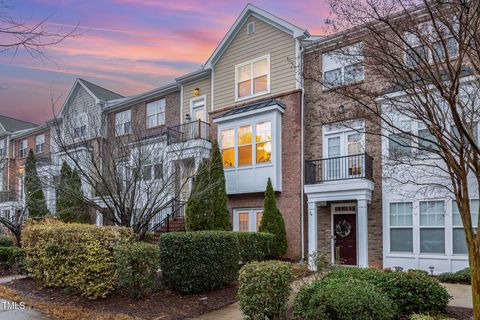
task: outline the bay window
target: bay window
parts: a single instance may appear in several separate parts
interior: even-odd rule
[[[238,129],[238,166],[252,165],[252,126],[248,124],[247,126],[243,126]]]
[[[420,215],[420,253],[438,253],[445,254],[445,201],[420,201],[419,205]]]
[[[404,252],[413,253],[413,206],[412,202],[399,202],[397,203],[390,203],[390,210],[389,214],[390,220],[390,252]]]
[[[233,222],[234,231],[245,232],[257,232],[259,229],[263,213],[263,209],[257,208],[259,209],[235,209],[234,212],[234,224]]]
[[[272,145],[271,142],[271,122],[267,121],[268,122],[261,122],[256,125],[256,163],[261,163],[270,162],[271,158]]]
[[[161,99],[146,104],[146,122],[147,128],[151,128],[165,124],[165,99]]]
[[[115,135],[118,136],[126,135],[131,133],[131,110],[127,110],[125,111],[116,113],[115,116]]]
[[[267,55],[235,66],[236,88],[235,86],[236,100],[240,100],[256,96],[270,92],[270,56]]]
[[[235,163],[235,131],[236,130],[232,129],[221,130],[221,139],[222,153],[222,157],[223,167],[226,168],[234,167]]]
[[[458,206],[456,201],[452,201],[452,228],[453,226],[452,235],[453,239],[452,240],[453,254],[460,254],[465,255],[468,253],[467,250],[466,238],[461,217]],[[478,218],[479,200],[470,200],[470,213],[473,227],[475,232],[477,232]]]

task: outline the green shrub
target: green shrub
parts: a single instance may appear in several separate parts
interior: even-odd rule
[[[414,314],[409,317],[409,320],[448,320],[450,319],[442,316],[433,316],[426,314]]]
[[[323,280],[313,282],[301,288],[299,293],[294,302],[293,318],[306,320],[329,319],[355,320],[360,319],[364,320],[393,319],[398,317],[397,309],[394,302],[384,293],[372,284],[365,281],[348,278],[344,279],[331,277]]]
[[[122,289],[131,297],[136,298],[144,296],[154,291],[157,286],[157,272],[159,268],[159,246],[141,242],[130,244],[122,245],[115,247],[116,274],[118,287]]]
[[[251,262],[242,267],[240,271],[238,296],[240,307],[244,315],[250,319],[284,319],[287,308],[288,298],[291,291],[291,283],[293,279],[293,275],[290,267],[288,263],[277,261],[266,261],[262,262]]]
[[[416,269],[410,269],[406,272],[415,272],[428,276],[429,274],[426,270]]]
[[[128,228],[114,227],[101,227],[92,225],[72,223],[68,224],[55,222],[53,223],[44,223],[28,224],[23,231],[22,245],[25,252],[25,263],[28,271],[35,278],[41,281],[47,286],[66,287],[79,291],[82,295],[90,299],[106,296],[115,289],[115,263],[113,251],[117,245],[132,243],[134,234]]]
[[[262,261],[266,259],[270,255],[271,247],[275,238],[272,234],[260,232],[236,232],[239,241],[240,253],[240,261],[244,264],[253,261]]]
[[[0,247],[9,247],[13,246],[13,242],[10,237],[4,236],[0,236]]]
[[[454,273],[450,272],[443,273],[439,275],[438,276],[439,281],[449,283],[470,284],[471,284],[471,277],[470,270],[469,268],[465,268]]]
[[[396,302],[402,315],[408,315],[416,313],[443,312],[448,304],[450,297],[445,288],[435,279],[418,272],[385,272],[374,269],[348,268],[342,268],[336,270],[328,275],[327,278],[336,278],[341,279],[352,278],[362,280],[369,282],[385,292],[392,300]]]
[[[16,264],[18,258],[21,254],[21,249],[13,246],[7,247],[0,246],[0,267],[4,269],[8,269],[12,267]]]
[[[198,292],[220,288],[237,279],[239,263],[239,247],[238,238],[235,232],[221,231],[199,231],[195,232],[173,232],[160,235],[160,264],[164,281],[167,286],[173,289],[183,292]]]
[[[286,232],[284,220],[282,215],[276,205],[275,194],[270,178],[268,178],[264,201],[264,209],[259,229],[260,232],[265,232],[273,234],[275,237],[272,248],[271,252],[273,257],[280,257],[286,254],[288,247],[287,237]]]

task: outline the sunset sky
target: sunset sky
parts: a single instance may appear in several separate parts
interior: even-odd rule
[[[77,76],[83,78],[126,96],[139,93],[166,84],[178,76],[198,69],[208,58],[248,1],[138,0],[4,0],[15,16],[34,23],[51,15],[48,24],[54,30],[69,30],[78,24],[78,35],[48,49],[46,53],[50,59],[34,59],[24,52],[18,52],[14,58],[11,53],[0,54],[0,114],[39,123],[52,117],[51,97],[58,99],[57,104],[62,103]],[[266,0],[252,3],[301,27],[307,29],[313,34],[321,34],[324,21],[329,12],[326,0],[306,0],[302,1],[280,0]]]

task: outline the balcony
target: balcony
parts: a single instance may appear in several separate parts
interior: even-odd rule
[[[15,193],[16,192],[10,191],[0,191],[0,203],[11,202],[9,201],[14,201],[16,200]]]
[[[363,154],[351,155],[338,157],[326,158],[315,160],[305,160],[305,184],[309,185],[335,181],[357,179],[364,179],[373,181],[373,158],[365,153]]]
[[[210,124],[199,120],[195,121],[182,124],[176,126],[168,127],[167,134],[167,142],[169,145],[172,144],[186,142],[190,140],[200,139],[210,141]]]

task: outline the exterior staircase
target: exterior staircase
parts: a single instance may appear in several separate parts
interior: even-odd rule
[[[169,209],[170,212],[163,215],[161,220],[152,227],[150,231],[154,232],[153,233],[153,242],[158,243],[159,238],[162,233],[173,232],[185,231],[185,212],[186,202],[180,202],[174,199],[171,201],[171,205]]]

